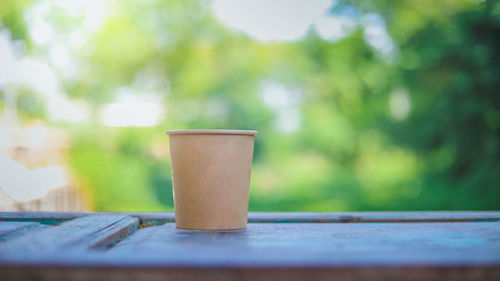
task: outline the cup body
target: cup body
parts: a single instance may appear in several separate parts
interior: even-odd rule
[[[170,146],[176,227],[190,229],[237,229],[246,227],[248,214],[249,186],[254,144],[255,131],[223,130],[177,130],[168,132],[170,140]]]

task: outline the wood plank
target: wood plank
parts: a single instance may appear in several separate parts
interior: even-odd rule
[[[36,226],[41,224],[34,222],[1,222],[0,225],[0,237],[9,233],[14,232],[21,230],[25,228],[28,228]]]
[[[15,238],[16,237],[20,237],[26,234],[43,228],[40,223],[34,222],[0,222],[0,242]]]
[[[251,223],[247,229],[228,231],[200,231],[176,229],[172,223],[140,229],[107,251],[90,251],[74,254],[69,251],[60,251],[50,254],[35,254],[25,255],[19,260],[0,256],[0,273],[3,280],[29,280],[35,276],[37,280],[254,280],[401,280],[497,280],[500,276],[500,222],[486,222],[446,223],[365,223],[361,224],[289,223],[272,224]]]
[[[119,264],[173,266],[294,266],[396,266],[412,265],[441,266],[458,266],[493,265],[500,266],[500,222],[460,222],[456,223],[375,223],[353,224],[312,224],[292,223],[270,224],[249,224],[247,229],[231,231],[200,231],[176,229],[174,224],[169,224],[141,229],[105,253],[109,260],[118,261]]]
[[[24,246],[6,250],[0,246],[0,274],[2,281],[15,280],[182,280],[335,280],[500,280],[500,222],[480,222],[400,223],[288,223],[283,220],[292,218],[280,216],[282,223],[250,223],[247,229],[228,231],[200,231],[176,229],[173,223],[139,229],[107,250],[88,250],[94,248],[103,249],[119,239],[115,234],[111,240],[105,232],[115,233],[121,228],[110,221],[101,228],[88,233],[89,222],[81,223],[83,219],[100,220],[86,217],[47,228],[51,229],[66,228],[65,232],[68,236],[87,231],[88,235],[68,242],[56,241],[56,247],[26,246],[32,240],[14,239]],[[459,214],[450,219],[476,219]],[[65,238],[58,235],[51,235],[51,241]],[[411,218],[426,219],[424,214]],[[68,224],[78,222],[81,228]],[[381,213],[371,213],[377,218]],[[38,245],[44,239],[35,241]],[[116,226],[111,230],[109,224]]]
[[[42,224],[53,225],[59,224],[73,219],[78,218],[92,214],[93,213],[75,212],[0,212],[0,221],[34,222],[38,222]]]
[[[460,222],[456,223],[410,223],[316,224],[289,223],[273,224],[250,223],[247,229],[228,231],[201,231],[177,229],[172,223],[140,229],[108,250],[72,255],[65,251],[48,255],[22,254],[6,257],[0,249],[0,264],[45,265],[114,266],[149,267],[155,266],[176,268],[181,267],[237,268],[244,267],[300,267],[390,266],[394,267],[407,266],[423,266],[427,267],[442,266],[457,267],[500,266],[500,222]]]
[[[294,212],[279,212],[275,213],[261,212],[255,212],[249,213],[249,222],[272,223],[339,223],[350,223],[348,222],[359,223],[388,222],[480,222],[487,221],[491,222],[500,221],[500,211],[443,211],[411,212],[407,211],[405,212],[352,212],[330,213]]]
[[[438,212],[352,212],[330,213],[291,212],[277,212],[273,213],[261,212],[250,212],[248,218],[248,222],[253,223],[349,223],[394,222],[465,222],[500,221],[500,212],[496,211],[480,212],[465,211],[455,212],[440,211]],[[159,225],[164,223],[175,222],[175,218],[174,213],[137,213],[131,214],[137,217],[141,220],[141,224],[145,226]]]
[[[160,281],[180,280],[191,281],[252,281],[256,280],[267,281],[285,280],[290,281],[308,281],[312,280],[319,281],[360,281],[364,280],[377,281],[395,280],[408,281],[438,280],[443,281],[469,281],[473,280],[482,281],[500,281],[500,267],[491,266],[471,267],[464,266],[458,267],[441,266],[435,267],[408,266],[394,267],[304,267],[266,268],[262,267],[220,268],[210,268],[202,267],[198,268],[138,267],[106,267],[96,266],[78,267],[68,266],[60,267],[54,266],[34,267],[14,266],[4,267],[0,266],[0,271],[3,281],[18,280],[62,281],[75,280],[100,281],[133,281],[137,280]]]
[[[250,212],[248,221],[254,223],[354,223],[377,222],[463,222],[500,221],[500,211],[434,211],[430,212],[349,212],[327,213],[277,212],[273,213],[259,212]],[[46,224],[58,224],[73,219],[93,214],[108,215],[128,215],[139,218],[142,226],[160,225],[164,223],[175,222],[175,217],[173,212],[150,213],[61,213],[39,212],[0,212],[0,221],[34,221]]]
[[[18,256],[22,257],[34,253],[41,253],[54,252],[62,250],[83,250],[91,248],[103,248],[111,245],[133,232],[138,226],[138,219],[123,215],[96,215],[92,216],[87,216],[65,222],[58,226],[49,227],[0,244],[0,259],[12,256]]]

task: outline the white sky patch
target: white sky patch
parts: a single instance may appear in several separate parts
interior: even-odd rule
[[[380,15],[371,13],[372,14],[367,14],[362,17],[361,21],[364,27],[364,38],[366,43],[372,48],[376,51],[389,63],[393,63],[396,61],[399,54],[399,51],[397,47],[394,43],[386,28],[385,21]]]
[[[357,24],[355,19],[346,15],[331,15],[327,16],[323,16],[316,21],[314,25],[316,30],[318,34],[322,39],[327,41],[334,42],[338,41],[351,34],[357,28]]]
[[[69,48],[75,50],[79,50],[80,53],[84,56],[86,56],[90,54],[93,49],[94,48],[84,48],[85,45],[90,37],[90,35],[81,30],[76,29],[72,31],[72,33],[68,35],[66,42]]]
[[[389,109],[392,117],[396,120],[401,121],[407,118],[410,112],[411,108],[411,102],[410,97],[407,91],[403,89],[399,89],[394,91],[390,94],[389,103]]]
[[[235,29],[241,30],[253,37],[261,41],[296,41],[303,37],[314,21],[326,13],[328,9],[332,6],[332,0],[312,0],[308,1],[298,0],[255,0],[251,1],[241,0],[216,0],[212,2],[212,8],[216,16],[223,22]]]
[[[71,54],[77,52],[81,56],[87,56],[91,48],[84,48],[86,44],[93,34],[101,27],[109,13],[109,1],[89,0],[56,0],[54,1],[39,1],[34,3],[27,8],[23,15],[27,24],[29,36],[36,45],[47,51],[49,57],[48,61],[56,68],[63,78],[74,78],[78,71],[79,65]],[[53,21],[54,16],[52,15],[54,12],[61,13],[70,18],[76,19],[79,23],[65,26],[63,31],[60,30],[57,23]]]
[[[12,73],[14,74],[12,78],[14,83],[25,84],[30,86],[35,89],[36,92],[41,94],[47,97],[55,96],[59,94],[59,81],[57,76],[51,68],[47,64],[42,61],[36,60],[29,58],[24,58],[14,65],[13,69],[16,69]]]
[[[2,63],[0,65],[0,86],[13,85],[22,85],[30,87],[40,94],[46,97],[52,97],[58,95],[59,91],[59,81],[57,76],[51,68],[44,62],[30,57],[18,58],[14,55],[13,44],[10,39],[8,32],[0,32],[0,59]]]
[[[265,81],[261,83],[261,97],[265,104],[271,108],[276,109],[285,108],[293,106],[298,104],[302,99],[301,93],[299,89],[292,89],[288,88],[281,84],[273,81]]]
[[[63,45],[59,44],[54,46],[50,49],[49,56],[50,60],[53,65],[59,68],[67,68],[72,62],[69,52],[68,48]]]
[[[65,45],[61,44],[50,46],[48,56],[49,54],[49,60],[51,64],[57,71],[59,75],[62,79],[73,79],[77,78],[79,70],[81,64],[79,60],[75,60],[70,53],[70,49]]]
[[[50,43],[54,39],[56,32],[53,25],[46,20],[50,12],[51,8],[51,3],[48,1],[42,1],[32,5],[25,11],[23,15],[28,27],[28,33],[33,42],[37,45],[44,45]]]
[[[50,13],[54,11],[55,8],[62,9],[63,13],[68,16],[74,18],[81,18],[82,20],[81,24],[77,26],[74,26],[74,28],[89,34],[98,30],[102,25],[108,13],[109,7],[107,1],[93,0],[73,0],[69,1],[65,0],[59,0],[55,1],[40,1],[35,3],[28,8],[24,14],[24,17],[28,25],[29,35],[37,45],[44,45],[52,42],[57,33],[56,30],[55,25],[50,22]]]
[[[67,46],[60,44],[59,44],[52,46],[49,50],[49,59],[53,66],[63,69],[69,69],[73,62],[70,55],[69,50]]]
[[[58,0],[56,2],[56,6],[64,8],[66,13],[74,17],[84,17],[83,21],[82,26],[85,31],[91,33],[99,29],[102,25],[107,15],[108,10],[107,1],[99,0]]]
[[[115,127],[148,127],[156,125],[160,121],[165,109],[158,95],[140,93],[136,93],[127,88],[121,88],[119,92],[118,96],[115,102],[109,104],[104,106],[101,112],[101,120],[106,126]]]
[[[12,145],[12,141],[10,139],[4,131],[5,129],[0,127],[0,151],[1,151],[7,148]]]
[[[53,26],[50,24],[41,20],[40,20],[35,24],[30,25],[29,32],[31,38],[35,44],[40,45],[44,45],[52,41],[55,35],[55,31]]]
[[[261,83],[261,97],[265,104],[276,112],[276,116],[274,121],[274,125],[279,132],[286,133],[293,133],[300,129],[302,124],[302,116],[299,107],[302,100],[302,95],[299,89],[285,87],[284,85],[273,81],[265,81]]]
[[[263,86],[262,93],[262,98],[265,104],[270,107],[276,109],[283,108],[289,105],[289,98],[287,89],[283,85],[275,83],[267,83]]]
[[[0,30],[0,63],[1,61],[0,68],[0,86],[4,85],[12,80],[13,80],[11,72],[9,73],[17,59],[14,54],[12,43],[9,32],[5,30]]]
[[[362,16],[355,10],[350,13],[343,13],[339,14],[329,13],[329,9],[337,4],[336,1],[326,0],[313,0],[309,1],[297,0],[256,0],[252,1],[240,0],[213,0],[212,5],[213,12],[221,21],[231,28],[245,32],[250,36],[264,42],[273,41],[283,41],[287,42],[300,40],[307,32],[309,28],[314,27],[318,35],[324,40],[331,42],[336,42],[351,34],[361,25],[364,29],[364,37],[366,44],[376,51],[386,62],[391,64],[397,61],[400,51],[387,31],[384,19],[379,14],[369,13]]]
[[[48,100],[47,105],[47,110],[51,121],[56,121],[71,122],[73,123],[86,121],[89,116],[90,112],[89,105],[85,101],[81,100],[72,100],[62,97],[56,97]]]
[[[169,80],[165,78],[165,76],[160,73],[155,69],[151,67],[146,67],[138,72],[135,76],[132,84],[132,88],[137,89],[141,89],[141,91],[156,92],[168,93],[170,90],[170,84]]]
[[[277,117],[275,121],[275,126],[277,130],[283,133],[291,133],[295,132],[301,128],[302,118],[301,112],[296,108],[289,108],[278,111]]]

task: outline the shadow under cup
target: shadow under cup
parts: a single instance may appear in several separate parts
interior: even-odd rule
[[[170,139],[170,146],[176,227],[190,229],[237,229],[246,227],[248,214],[249,187],[255,135],[257,131],[235,130],[175,130],[167,132]]]

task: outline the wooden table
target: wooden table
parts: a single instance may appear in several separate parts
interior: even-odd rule
[[[200,231],[175,229],[173,213],[0,213],[0,280],[238,280],[493,280],[500,280],[500,212],[379,212],[375,213],[249,213],[249,224],[246,229],[230,231]]]

